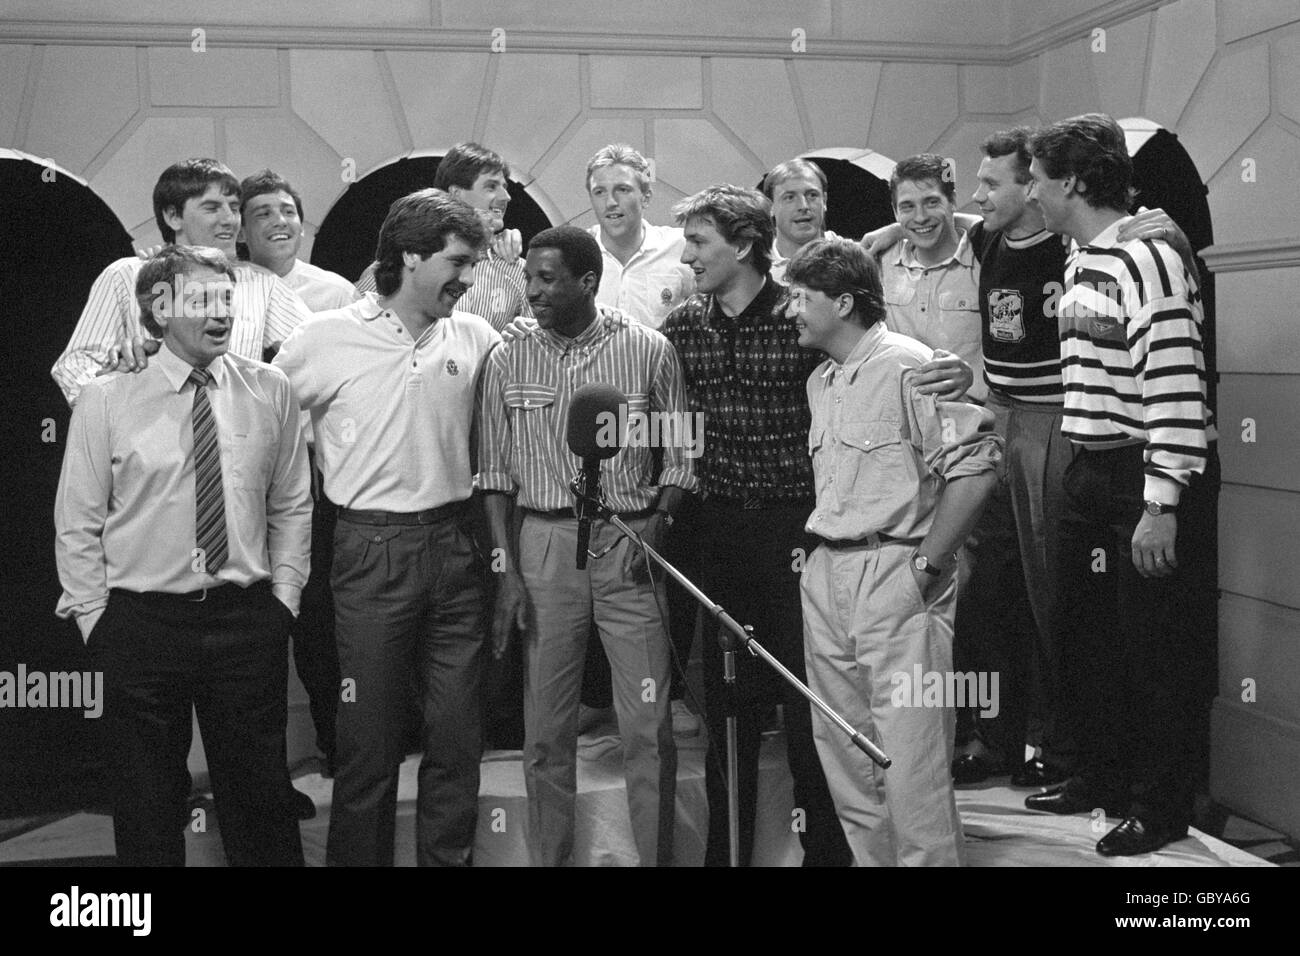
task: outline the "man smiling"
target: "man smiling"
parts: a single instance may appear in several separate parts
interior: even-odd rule
[[[419,865],[466,865],[473,847],[481,750],[479,686],[483,640],[484,570],[466,527],[474,472],[470,446],[477,378],[499,336],[483,319],[456,311],[486,246],[487,232],[475,210],[431,188],[395,201],[379,233],[377,290],[345,309],[320,313],[287,340],[274,362],[288,374],[301,407],[311,412],[326,496],[339,505],[332,576],[340,670],[355,696],[340,703],[337,722],[337,766],[327,859],[331,865],[392,865],[398,774],[404,751],[403,731],[412,670],[419,675],[423,721],[416,828]]]
[[[111,263],[95,281],[85,307],[66,348],[50,372],[71,405],[83,386],[106,367],[130,370],[142,365],[145,353],[141,344],[140,309],[134,293],[134,284],[143,262],[135,255]],[[152,194],[156,222],[165,242],[218,248],[233,263],[240,224],[240,183],[225,165],[210,158],[178,162],[163,171]],[[279,278],[250,265],[234,265],[236,280],[232,303],[233,321],[230,331],[230,350],[241,357],[259,359],[286,336],[310,313],[302,301]],[[121,344],[135,342],[135,349],[127,348],[119,367],[116,358]]]
[[[597,519],[591,527],[591,549],[601,555],[584,570],[574,570],[579,529],[568,481],[582,466],[564,443],[573,390],[585,383],[609,383],[626,394],[630,412],[685,414],[685,395],[678,356],[661,334],[595,303],[603,263],[596,240],[577,227],[557,227],[534,236],[527,257],[528,293],[539,327],[497,349],[489,359],[482,392],[480,475],[494,545],[509,557],[497,594],[494,637],[502,643],[515,623],[526,633],[525,728],[524,766],[529,805],[530,843],[534,864],[554,866],[572,862],[579,696],[585,652],[593,618],[611,664],[632,827],[641,866],[668,865],[672,859],[676,758],[669,707],[669,652],[665,626],[642,556],[612,525]],[[649,447],[628,445],[602,468],[602,488],[611,506],[658,551],[682,497],[695,487],[692,464],[681,442],[662,448],[663,468],[655,484]],[[510,495],[524,511],[516,546],[511,530]]]

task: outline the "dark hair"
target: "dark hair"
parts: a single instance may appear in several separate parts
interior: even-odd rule
[[[753,266],[761,275],[767,275],[771,267],[771,251],[774,241],[774,227],[771,214],[771,204],[761,192],[728,184],[720,184],[707,187],[699,192],[676,203],[671,209],[679,226],[694,218],[708,219],[725,241],[734,245],[750,241]]]
[[[541,248],[552,248],[558,250],[566,268],[575,277],[580,278],[589,272],[593,273],[598,285],[603,271],[603,260],[600,247],[595,238],[585,230],[571,225],[564,225],[540,231],[529,242],[529,251]]]
[[[1010,129],[996,132],[985,139],[981,145],[982,152],[991,159],[1010,155],[1014,156],[1015,181],[1023,185],[1031,182],[1029,167],[1032,157],[1028,147],[1034,131],[1029,127],[1021,125]]]
[[[224,194],[240,198],[240,183],[231,170],[221,162],[208,158],[192,158],[172,165],[161,174],[153,190],[153,205],[156,223],[165,242],[170,244],[175,242],[175,231],[165,222],[164,211],[170,209],[182,215],[187,200],[204,195],[211,183],[221,184]]]
[[[786,180],[805,175],[810,175],[817,180],[823,193],[827,192],[828,183],[826,175],[819,165],[807,159],[797,158],[780,163],[771,169],[764,177],[761,184],[761,190],[769,201],[775,201],[775,188]]]
[[[903,159],[895,167],[890,179],[891,205],[897,205],[897,190],[900,183],[906,181],[918,182],[929,181],[935,182],[949,201],[955,202],[956,178],[954,160],[931,153],[923,153]]]
[[[241,206],[241,217],[249,201],[258,196],[282,191],[290,195],[294,202],[300,219],[304,216],[302,200],[297,190],[283,177],[269,169],[263,169],[242,180],[240,184]]]
[[[500,173],[504,179],[509,177],[509,167],[505,160],[497,153],[475,142],[464,142],[452,146],[440,161],[436,171],[433,186],[448,192],[452,186],[471,190],[478,178],[485,173]]]
[[[438,189],[426,188],[398,199],[391,206],[379,233],[374,274],[377,290],[382,297],[391,295],[400,290],[404,253],[414,252],[423,259],[442,250],[450,237],[455,236],[477,249],[484,248],[489,239],[486,227],[475,210]]]
[[[216,248],[168,244],[142,265],[136,281],[135,293],[141,312],[141,322],[153,337],[163,337],[164,330],[155,317],[154,308],[160,294],[168,295],[168,308],[175,310],[177,306],[176,276],[189,273],[196,268],[207,268],[226,275],[233,281],[237,281],[234,269],[224,253]],[[158,288],[160,284],[166,289],[165,294]]]
[[[1049,179],[1060,179],[1073,174],[1084,186],[1081,195],[1090,206],[1126,212],[1132,201],[1132,165],[1123,131],[1109,115],[1098,113],[1088,113],[1057,122],[1038,130],[1031,138],[1030,152],[1040,163]]]
[[[864,327],[869,328],[886,316],[881,279],[875,262],[858,243],[843,239],[818,239],[807,243],[797,251],[787,264],[786,279],[788,284],[798,284],[820,292],[830,297],[851,294],[854,300],[853,314]]]

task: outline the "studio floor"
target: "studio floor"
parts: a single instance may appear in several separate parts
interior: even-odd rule
[[[1107,859],[1094,852],[1094,843],[1117,819],[1104,826],[1085,815],[1062,817],[1025,811],[1022,801],[1029,790],[1011,788],[1005,776],[956,792],[965,834],[967,864],[974,867],[1021,866],[1131,867],[1300,866],[1300,851],[1282,835],[1247,820],[1210,809],[1201,815],[1217,835],[1196,830],[1160,852],[1139,857]],[[575,858],[579,865],[618,866],[636,863],[621,773],[621,745],[612,727],[602,727],[581,739]],[[88,811],[0,821],[0,866],[105,866],[114,864],[111,818],[104,812]],[[490,751],[484,756],[474,862],[480,866],[526,866],[524,831],[527,806],[519,751]],[[802,854],[795,831],[790,779],[785,764],[784,735],[771,732],[764,741],[760,770],[759,813],[754,865],[767,866],[798,865]],[[680,739],[675,854],[679,866],[697,866],[702,862],[707,816],[704,782],[704,742],[699,738]],[[295,771],[294,785],[312,798],[318,814],[300,825],[307,865],[324,866],[332,785],[311,762]],[[226,866],[217,820],[210,799],[196,798],[187,837],[187,859],[190,866]],[[398,812],[396,864],[414,866],[414,806],[418,757],[412,755],[402,765]]]

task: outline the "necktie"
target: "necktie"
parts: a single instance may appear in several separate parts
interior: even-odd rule
[[[221,472],[220,453],[216,425],[208,399],[207,386],[213,377],[206,369],[196,369],[190,372],[189,381],[195,385],[192,416],[195,471],[196,518],[195,527],[195,538],[201,564],[196,560],[195,567],[214,575],[229,557]]]

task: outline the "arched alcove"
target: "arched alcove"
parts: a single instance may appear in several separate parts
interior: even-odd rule
[[[6,543],[0,558],[3,598],[0,608],[0,669],[12,673],[20,661],[29,672],[84,670],[88,661],[75,626],[53,616],[60,591],[53,549],[53,510],[70,411],[49,370],[65,347],[98,273],[113,260],[132,253],[131,236],[107,205],[78,176],[31,155],[0,148],[0,192],[5,196],[5,213],[0,224],[6,311],[10,325],[7,372],[0,381],[0,441],[4,450],[0,475],[8,506],[0,510],[0,533]],[[76,709],[5,710],[0,739],[0,807],[45,809],[76,804],[84,790],[91,758],[89,723]]]
[[[432,185],[442,156],[438,154],[409,156],[377,167],[354,183],[337,199],[323,220],[314,240],[311,259],[314,264],[355,281],[373,260],[379,231],[392,202],[405,195]],[[519,229],[525,241],[553,224],[541,205],[531,196],[523,184],[512,178],[507,183],[511,199],[505,218],[507,228]]]

